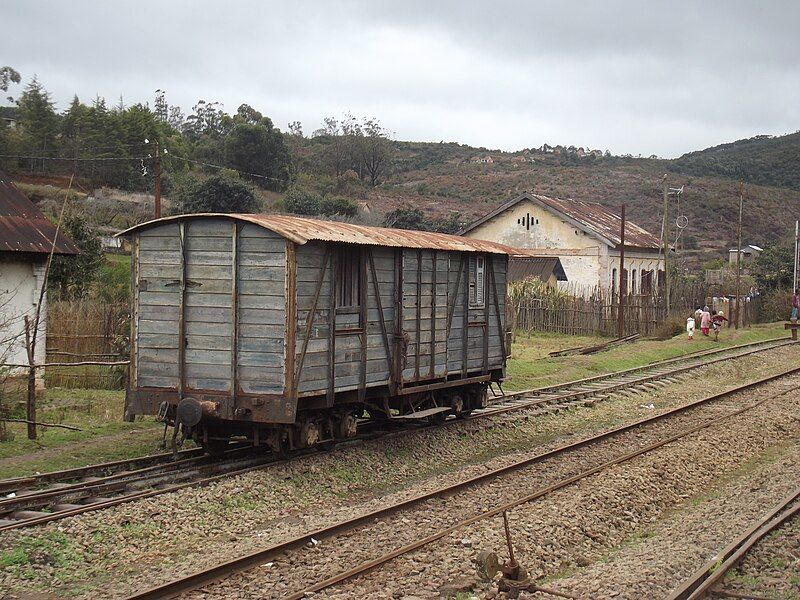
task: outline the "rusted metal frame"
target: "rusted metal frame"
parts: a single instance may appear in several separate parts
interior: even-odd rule
[[[490,311],[490,306],[486,296],[487,278],[484,272],[483,283],[484,288],[482,293],[483,301],[484,316],[483,323],[483,373],[487,373],[489,365],[489,339],[490,329],[489,325]],[[485,271],[491,268],[492,259],[488,254],[484,258],[484,267]],[[476,298],[477,296],[477,288],[476,290]],[[476,286],[477,284],[477,277],[476,279]]]
[[[181,269],[179,285],[179,310],[178,333],[178,369],[179,373],[178,390],[178,401],[182,400],[186,386],[185,379],[185,357],[186,339],[185,324],[186,318],[185,314],[186,304],[186,281],[187,277],[186,260],[186,236],[188,225],[186,221],[182,220],[179,224],[180,250]]]
[[[295,373],[295,380],[299,382],[308,346],[313,328],[317,308],[321,290],[327,270],[330,247],[326,246],[325,253],[323,257],[323,262],[322,269],[316,284],[312,303],[309,314],[306,321],[306,326],[301,351]]]
[[[135,413],[131,413],[131,404],[130,391],[137,388],[138,382],[137,365],[138,343],[139,288],[138,282],[139,280],[139,236],[135,235],[132,241],[131,282],[131,290],[133,290],[130,330],[130,350],[127,387],[125,396],[124,419],[132,423]]]
[[[489,374],[470,377],[465,379],[461,378],[448,381],[443,381],[426,384],[410,386],[405,388],[399,392],[399,395],[404,395],[436,390],[488,381],[491,377]]]
[[[373,291],[375,295],[376,302],[379,315],[379,323],[381,328],[383,344],[385,349],[388,368],[390,375],[390,388],[393,384],[392,379],[392,366],[393,362],[390,342],[388,337],[388,333],[384,317],[379,283],[377,277],[372,249],[370,247],[367,252],[373,284]]]
[[[454,289],[455,291],[455,296],[452,303],[449,306],[446,330],[447,334],[447,340],[449,341],[453,317],[454,315],[462,272],[465,261],[465,253],[461,253],[458,271]],[[449,275],[449,268],[448,270],[448,277]]]
[[[417,264],[416,299],[416,320],[415,331],[416,335],[415,346],[415,380],[419,380],[420,376],[420,359],[421,333],[421,307],[422,267],[422,251],[421,249],[416,252]]]
[[[470,275],[469,271],[470,267],[470,261],[468,257],[464,262],[465,266],[465,279],[463,309],[463,323],[462,338],[463,342],[462,353],[462,377],[466,378],[468,371],[468,355],[469,333],[469,295]]]
[[[502,323],[502,318],[499,307],[499,298],[495,276],[493,260],[488,263],[490,282],[492,288],[493,296],[493,302],[497,317],[498,335],[500,339],[502,358],[504,365],[506,361],[505,333]],[[488,319],[487,321],[487,331],[488,329]]]
[[[239,328],[238,319],[238,298],[239,294],[238,277],[238,249],[240,226],[236,221],[232,221],[232,240],[231,263],[232,271],[231,294],[231,321],[232,325],[231,338],[231,388],[232,408],[235,410],[237,402],[238,384],[238,332]]]
[[[431,287],[432,291],[431,310],[431,329],[430,333],[431,337],[430,346],[430,364],[429,377],[433,378],[435,374],[436,340],[436,328],[437,290],[437,273],[438,267],[437,250],[432,250],[432,262],[433,266]]]
[[[285,281],[286,307],[285,324],[286,339],[284,345],[285,351],[284,374],[285,381],[284,386],[285,397],[290,400],[296,400],[297,390],[297,380],[295,376],[295,365],[297,310],[296,283],[297,272],[296,249],[295,243],[287,239],[285,248],[286,258],[286,276]]]
[[[360,370],[360,379],[358,393],[359,402],[363,401],[366,395],[367,365],[367,344],[368,340],[367,331],[368,321],[367,269],[366,252],[362,250],[359,255],[359,294],[360,298],[359,315],[359,324],[362,332],[359,335],[361,341]]]
[[[328,407],[333,406],[335,398],[335,366],[336,326],[336,285],[337,265],[338,261],[335,260],[336,254],[329,250],[327,263],[330,263],[330,273],[328,322],[329,326],[328,349],[328,388],[326,396],[326,403]]]
[[[405,340],[403,328],[404,324],[404,249],[400,248],[395,251],[395,313],[394,336],[394,372],[392,377],[394,381],[394,388],[391,390],[393,394],[397,394],[403,387],[403,364],[406,353]]]

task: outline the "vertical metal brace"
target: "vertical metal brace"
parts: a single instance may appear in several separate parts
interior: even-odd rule
[[[483,330],[483,374],[488,373],[489,357],[489,329],[490,305],[487,300],[486,293],[487,279],[484,275],[483,282],[484,289],[482,294],[484,307]],[[491,269],[491,264],[492,260],[491,255],[486,255],[484,258],[484,263],[485,267]],[[477,285],[477,277],[476,279],[476,287]]]
[[[398,393],[403,387],[403,364],[406,354],[406,348],[403,327],[404,329],[404,249],[400,248],[395,251],[395,307],[394,342],[394,373],[393,377],[395,384],[394,394]]]
[[[502,316],[499,307],[499,296],[496,281],[493,261],[488,262],[490,282],[492,287],[493,295],[493,301],[497,319],[498,329],[498,333],[500,340],[503,366],[505,365],[507,360],[507,354],[505,344],[505,333],[502,321]]]
[[[416,332],[415,349],[415,380],[420,380],[420,347],[422,342],[421,337],[421,297],[422,275],[422,250],[417,250],[417,270],[416,293]]]
[[[297,268],[295,243],[286,239],[286,284],[285,288],[286,298],[286,324],[285,328],[286,336],[285,344],[284,387],[284,393],[288,400],[295,400],[297,393],[297,384],[294,371],[296,346],[297,305],[296,294],[296,282]]]
[[[231,321],[232,325],[231,336],[231,408],[235,411],[237,402],[238,384],[238,332],[239,328],[238,319],[238,298],[239,294],[238,279],[238,245],[240,226],[236,221],[232,221],[232,240],[231,263],[232,271],[231,294]]]
[[[469,280],[470,258],[469,255],[465,261],[465,280],[463,306],[463,317],[462,338],[463,342],[462,353],[462,376],[466,378],[468,371],[468,354],[469,332],[469,288],[470,282]]]
[[[328,250],[328,260],[330,264],[329,308],[328,315],[329,334],[328,343],[328,388],[326,398],[326,403],[328,407],[333,406],[335,398],[335,365],[336,357],[335,353],[336,341],[336,299],[335,295],[338,270],[338,260],[335,260],[336,253]]]
[[[178,366],[179,374],[178,397],[179,401],[183,399],[185,390],[185,350],[186,346],[185,317],[186,275],[187,271],[186,266],[186,233],[189,225],[184,221],[181,221],[179,225],[180,244],[181,266],[179,293],[179,311],[178,334]]]
[[[367,372],[367,340],[368,318],[367,270],[366,251],[359,252],[359,288],[360,304],[359,319],[361,331],[360,335],[361,341],[361,366],[360,381],[358,395],[360,403],[364,401],[366,394]]]
[[[379,323],[381,328],[382,338],[386,355],[388,368],[390,375],[390,379],[389,386],[393,390],[395,385],[393,369],[392,367],[393,363],[390,340],[389,340],[387,327],[385,323],[379,284],[374,263],[372,248],[368,248],[368,257],[373,286],[373,291],[375,295],[376,303],[379,315]]]
[[[430,333],[431,337],[430,346],[430,368],[429,375],[432,379],[435,375],[436,341],[436,320],[437,298],[437,272],[438,268],[437,259],[437,253],[435,249],[432,252],[432,261],[433,265],[432,278],[431,323],[431,329]]]

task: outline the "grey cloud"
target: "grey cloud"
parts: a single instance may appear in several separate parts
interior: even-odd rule
[[[150,2],[53,2],[13,0],[4,4],[4,34],[0,40],[0,62],[16,67],[27,80],[36,73],[63,109],[75,92],[86,101],[98,93],[114,103],[121,93],[127,103],[150,100],[156,87],[168,90],[168,100],[188,110],[198,98],[221,100],[230,111],[245,101],[272,117],[279,126],[299,118],[311,132],[325,115],[349,112],[379,117],[400,139],[447,140],[511,149],[550,143],[572,143],[624,152],[673,156],[690,150],[759,133],[784,133],[798,129],[800,85],[800,37],[796,33],[800,4],[793,2],[516,2],[390,1],[355,2]]]

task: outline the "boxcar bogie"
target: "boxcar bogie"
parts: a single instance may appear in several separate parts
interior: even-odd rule
[[[506,332],[506,271],[508,255],[516,251],[501,245],[447,235],[374,228],[276,215],[186,215],[148,222],[123,233],[132,236],[134,290],[130,384],[126,398],[126,416],[153,413],[211,451],[220,451],[234,435],[280,452],[353,437],[363,419],[443,419],[449,414],[463,416],[485,404],[487,385],[503,380],[509,347]]]

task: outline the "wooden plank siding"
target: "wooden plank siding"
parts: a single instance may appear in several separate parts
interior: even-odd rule
[[[313,241],[298,245],[259,225],[223,218],[194,218],[156,225],[138,232],[134,240],[136,285],[134,308],[133,380],[138,387],[186,391],[213,392],[231,398],[222,413],[231,419],[238,395],[270,395],[274,402],[287,402],[282,398],[325,396],[330,407],[337,393],[358,390],[360,399],[369,387],[387,386],[396,391],[413,384],[443,381],[449,377],[481,374],[504,367],[507,256],[482,254],[486,261],[484,305],[469,307],[469,254],[455,251],[354,245]],[[346,259],[354,266],[358,249],[359,286],[350,272],[345,307],[335,308],[340,293],[335,283]],[[293,411],[286,411],[287,422],[294,418]],[[287,369],[296,376],[286,379]]]
[[[187,389],[232,393],[232,382],[236,381],[241,392],[255,394],[282,394],[284,382],[285,298],[285,240],[276,234],[252,224],[239,225],[237,248],[233,253],[234,231],[232,221],[226,220],[189,220],[184,223],[186,268],[184,361]],[[137,320],[136,370],[137,386],[175,388],[179,386],[179,342],[181,255],[179,224],[165,224],[139,233]],[[236,287],[233,281],[234,265],[237,272]],[[231,352],[234,338],[237,345],[236,352]],[[238,335],[233,334],[238,324]]]
[[[298,385],[298,391],[301,396],[325,394],[330,386],[330,349],[333,341],[334,369],[334,393],[358,389],[362,376],[362,337],[366,336],[366,386],[387,384],[391,374],[383,337],[379,311],[371,271],[367,261],[361,275],[366,279],[363,293],[366,298],[365,328],[360,327],[360,315],[356,312],[331,314],[331,287],[336,271],[335,265],[329,265],[322,280],[318,299]],[[297,305],[298,317],[296,362],[300,362],[304,339],[325,257],[335,257],[335,252],[326,253],[324,243],[310,242],[297,248]],[[371,248],[384,320],[390,332],[394,318],[394,250],[390,248]],[[332,339],[330,325],[335,322]]]

